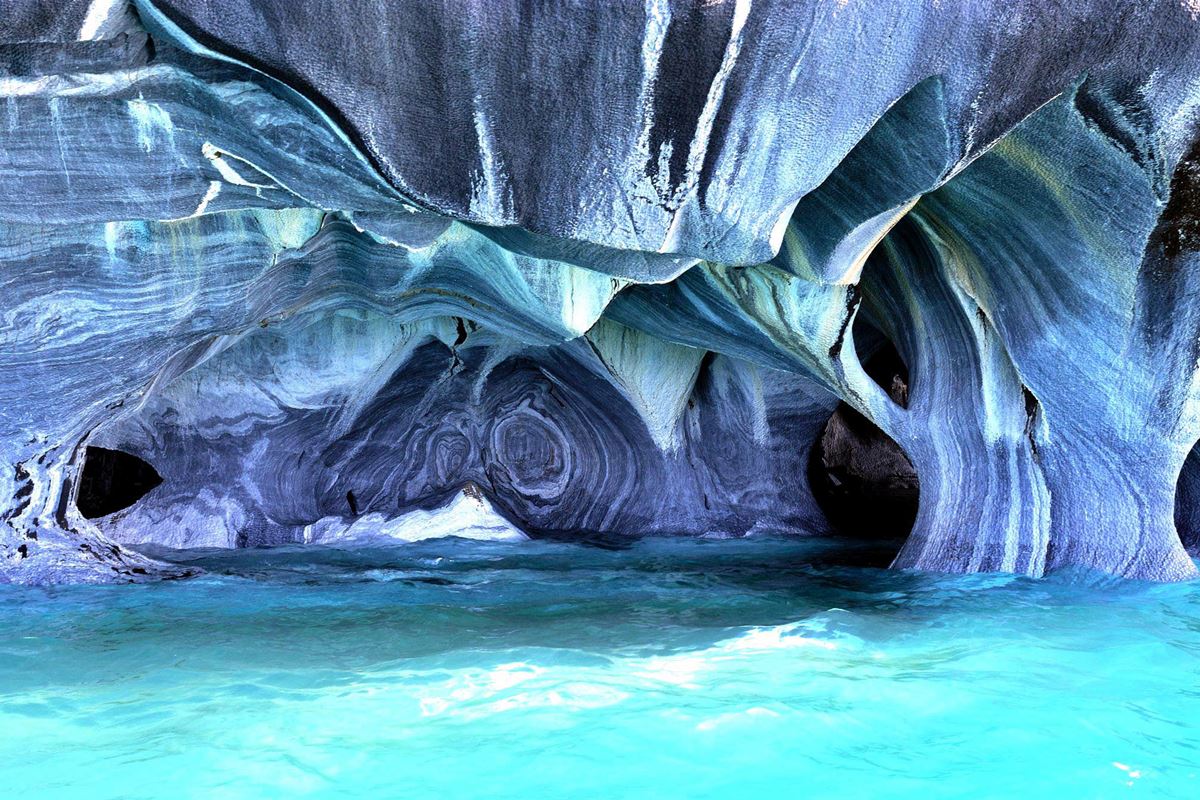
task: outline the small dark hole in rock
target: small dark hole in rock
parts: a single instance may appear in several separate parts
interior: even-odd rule
[[[908,390],[909,378],[907,366],[892,343],[888,340],[884,345],[864,366],[866,372],[877,384],[881,386],[897,404],[904,408],[908,408]]]
[[[134,455],[120,451],[97,447],[88,447],[85,454],[76,501],[77,507],[83,516],[90,519],[105,516],[129,507],[162,482],[162,478],[151,465]]]
[[[1192,557],[1200,556],[1200,444],[1192,450],[1186,460],[1177,482],[1175,501],[1175,519],[1177,532],[1184,547]]]
[[[860,352],[871,353],[863,365],[864,370],[871,379],[889,394],[893,401],[907,409],[910,379],[910,374],[907,364],[892,340],[865,319],[864,314],[855,319],[854,334],[856,345]]]

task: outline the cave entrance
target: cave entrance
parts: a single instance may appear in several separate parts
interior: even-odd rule
[[[162,478],[150,464],[138,457],[122,451],[90,446],[85,451],[76,500],[76,507],[85,518],[92,519],[109,515],[131,506],[162,482]]]
[[[911,532],[919,506],[919,483],[915,469],[901,447],[878,427],[845,403],[840,402],[811,450],[808,467],[808,479],[817,503],[837,534],[858,539],[895,539],[899,544]],[[908,407],[908,369],[893,344],[884,339],[874,354],[864,365],[865,370],[900,406]]]
[[[1182,468],[1176,485],[1175,504],[1175,520],[1177,533],[1185,549],[1192,558],[1200,557],[1200,445],[1196,445],[1189,454]]]

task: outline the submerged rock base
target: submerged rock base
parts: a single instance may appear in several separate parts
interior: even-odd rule
[[[128,546],[235,547],[463,532],[484,536],[827,534],[858,504],[875,504],[877,521],[848,526],[910,530],[896,567],[1038,574],[1070,565],[1153,581],[1195,576],[1186,548],[1200,543],[1200,335],[1200,12],[1179,0],[961,3],[671,2],[559,5],[371,1],[353,11],[321,0],[16,0],[0,18],[0,582],[137,580],[173,572]]]

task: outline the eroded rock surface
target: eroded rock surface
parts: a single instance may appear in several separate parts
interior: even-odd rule
[[[920,481],[920,505],[897,566],[950,571],[1006,570],[1033,575],[1068,565],[1163,581],[1195,575],[1184,546],[1200,541],[1192,450],[1199,438],[1200,10],[1184,0],[846,3],[752,0],[558,4],[295,0],[8,0],[0,25],[0,581],[45,582],[141,579],[167,570],[124,544],[239,546],[407,533],[421,516],[459,508],[466,526],[521,535],[823,533],[829,527],[808,486],[809,453],[839,402],[888,437]],[[79,478],[88,447],[116,449],[148,462],[163,479],[129,507],[90,519],[79,510]],[[885,338],[908,367],[903,398],[863,364]]]

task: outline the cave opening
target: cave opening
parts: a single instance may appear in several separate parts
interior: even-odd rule
[[[842,536],[867,539],[894,539],[901,542],[911,532],[919,506],[919,481],[914,467],[901,447],[883,431],[843,401],[837,406],[811,450],[808,465],[808,478],[815,499],[835,532]],[[874,354],[863,362],[866,373],[881,386],[897,404],[907,408],[909,376],[907,366],[892,342],[873,328],[864,332],[863,341],[874,341]]]
[[[162,478],[153,466],[137,456],[122,451],[93,446],[88,446],[85,452],[75,504],[83,517],[92,519],[110,515],[131,506],[162,482]]]
[[[1184,548],[1193,558],[1200,557],[1200,445],[1196,445],[1188,455],[1177,480],[1175,496],[1175,520],[1177,533]]]
[[[870,378],[886,392],[893,401],[903,408],[908,408],[909,384],[910,380],[908,366],[893,342],[868,323],[862,322],[861,318],[855,322],[854,336],[856,343],[866,340],[873,342],[871,354],[863,363],[864,370]]]

